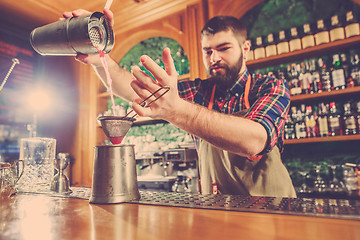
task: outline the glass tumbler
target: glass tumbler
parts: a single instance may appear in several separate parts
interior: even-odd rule
[[[16,187],[19,192],[50,192],[50,188],[51,182],[54,176],[54,162],[56,151],[56,139],[50,138],[35,137],[33,138],[26,138],[20,139],[20,157],[24,162],[24,170],[23,175],[18,182]]]

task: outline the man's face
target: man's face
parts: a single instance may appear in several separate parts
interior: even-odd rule
[[[227,88],[231,87],[234,82],[238,79],[240,71],[241,71],[244,63],[243,56],[243,52],[242,48],[231,30],[219,32],[213,35],[207,35],[203,36],[201,41],[203,53],[203,61],[207,72],[217,83],[222,85]]]

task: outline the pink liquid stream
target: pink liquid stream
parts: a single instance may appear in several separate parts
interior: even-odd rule
[[[115,106],[112,88],[112,80],[109,72],[107,63],[105,57],[105,55],[103,51],[96,48],[98,51],[100,56],[100,60],[104,69],[104,70],[106,77],[106,81],[110,92],[110,96],[112,104],[112,114],[115,115]],[[125,136],[117,136],[113,137],[109,137],[110,142],[115,145],[117,145],[121,144],[122,141]]]

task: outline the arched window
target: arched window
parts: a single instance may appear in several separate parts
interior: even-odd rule
[[[158,64],[163,67],[162,56],[163,49],[166,47],[170,48],[177,72],[181,75],[189,73],[189,64],[187,56],[184,50],[178,42],[172,39],[163,37],[153,37],[140,42],[127,52],[127,54],[120,60],[119,65],[125,69],[130,71],[131,65],[137,65],[143,70],[148,73],[146,69],[139,63],[140,55],[147,55],[151,57]]]

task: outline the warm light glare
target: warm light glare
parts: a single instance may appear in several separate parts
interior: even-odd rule
[[[33,110],[37,112],[40,112],[48,109],[49,108],[51,99],[48,92],[43,89],[39,89],[31,91],[28,97],[27,103],[29,107]]]

